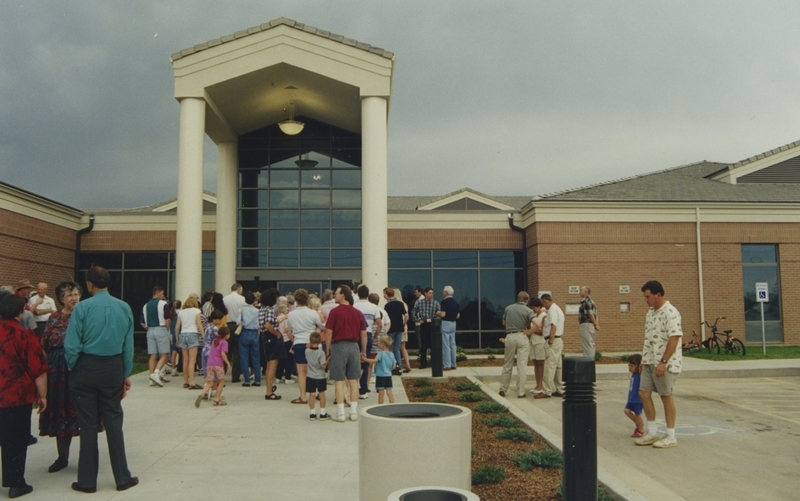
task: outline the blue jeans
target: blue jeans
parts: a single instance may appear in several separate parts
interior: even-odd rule
[[[442,352],[443,368],[456,368],[456,343],[455,339],[456,325],[456,321],[447,321],[443,320],[441,323],[442,345]]]
[[[244,377],[244,382],[250,384],[250,367],[253,368],[255,378],[253,383],[260,384],[261,378],[259,344],[258,334],[256,330],[249,330],[243,329],[239,337],[239,358],[241,370]]]
[[[364,394],[368,393],[368,383],[369,385],[368,377],[369,363],[362,362],[361,367],[362,370],[359,382],[360,394]],[[372,334],[367,331],[367,345],[366,354],[368,358],[372,351],[372,347],[373,343],[372,338]]]
[[[400,332],[389,332],[388,336],[392,338],[393,342],[393,351],[397,365],[397,369],[400,370],[402,366],[401,349],[402,336],[403,332],[399,331]]]

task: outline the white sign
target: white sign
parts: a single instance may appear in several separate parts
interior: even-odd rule
[[[540,299],[543,296],[541,295],[547,294],[551,296],[552,298],[552,294],[551,291],[547,290],[539,290],[537,294]]]
[[[567,304],[565,305],[566,309],[565,314],[568,315],[577,315],[579,314],[579,310],[580,304]]]
[[[758,282],[755,284],[756,288],[756,296],[757,302],[763,303],[765,302],[769,302],[769,284],[766,282]]]
[[[622,294],[629,294],[630,292],[630,286],[628,285],[620,285],[619,288],[619,293]]]
[[[571,294],[579,294],[580,292],[580,287],[578,286],[569,286],[568,293]]]

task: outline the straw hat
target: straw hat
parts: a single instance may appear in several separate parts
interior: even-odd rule
[[[15,293],[16,292],[22,289],[28,288],[29,289],[33,289],[34,287],[28,279],[27,279],[19,281],[16,285],[15,289]]]

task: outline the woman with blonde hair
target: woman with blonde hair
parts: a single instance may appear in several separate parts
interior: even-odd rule
[[[202,386],[196,384],[194,379],[195,375],[195,370],[198,348],[200,345],[200,333],[204,331],[201,320],[201,313],[198,300],[195,294],[191,294],[183,304],[182,309],[178,311],[178,319],[175,329],[178,338],[177,341],[182,353],[183,365],[184,388],[191,389],[202,389]]]

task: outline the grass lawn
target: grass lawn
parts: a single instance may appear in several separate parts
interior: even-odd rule
[[[767,353],[765,357],[761,344],[748,344],[746,347],[746,355],[743,357],[736,355],[725,354],[723,346],[720,354],[710,353],[704,348],[700,351],[691,353],[684,351],[683,354],[685,356],[716,361],[741,360],[776,359],[795,359],[800,358],[800,346],[767,346]]]

